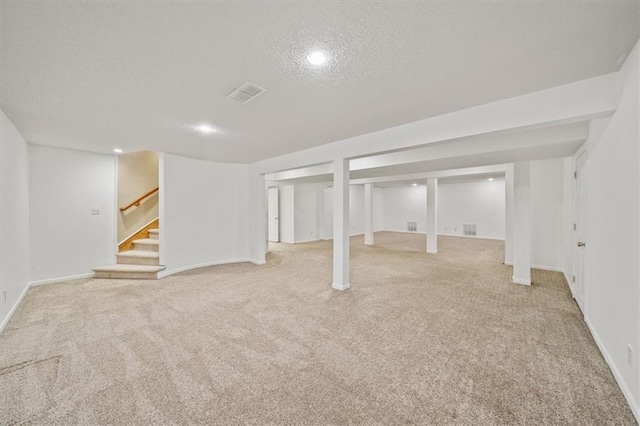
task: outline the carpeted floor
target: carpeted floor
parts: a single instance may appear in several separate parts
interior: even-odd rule
[[[84,280],[32,288],[0,339],[0,423],[75,424],[400,424],[636,424],[560,273],[534,271],[531,288],[510,283],[511,269],[503,265],[503,244],[497,241],[440,237],[438,255],[424,254],[425,236],[378,232],[374,247],[364,247],[362,237],[352,238],[351,289],[343,293],[331,289],[331,241],[295,245],[274,244],[266,266],[243,264],[205,268],[155,281]]]

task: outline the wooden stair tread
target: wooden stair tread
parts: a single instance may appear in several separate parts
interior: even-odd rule
[[[159,258],[159,252],[155,251],[141,250],[128,250],[130,251],[126,251],[118,253],[117,252],[117,256],[130,257],[156,258]]]
[[[112,265],[107,265],[99,267],[92,269],[96,272],[158,272],[164,270],[166,266],[156,265],[147,265],[125,264],[114,264]]]
[[[142,239],[134,240],[133,243],[136,244],[134,243],[144,244],[159,245],[159,240],[155,239],[145,238],[147,239]]]

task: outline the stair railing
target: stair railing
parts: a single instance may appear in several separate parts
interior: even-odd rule
[[[130,208],[135,206],[136,207],[140,206],[143,200],[144,200],[159,191],[159,187],[156,187],[138,198],[131,203],[126,206],[118,208],[122,212],[124,212]]]

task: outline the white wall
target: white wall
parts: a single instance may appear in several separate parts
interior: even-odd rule
[[[407,231],[407,222],[412,221],[417,222],[417,232],[426,233],[426,185],[419,185],[414,187],[412,186],[388,187],[383,189],[383,196],[384,200],[383,209],[383,219],[384,229],[388,231]]]
[[[333,196],[332,187],[328,187],[323,190],[323,218],[321,232],[321,239],[333,239]]]
[[[0,110],[0,332],[4,328],[28,288],[29,282],[29,206],[28,191],[29,179],[28,148],[25,140],[4,112]]]
[[[639,101],[639,89],[640,69],[638,65],[638,44],[625,61],[620,73],[620,106],[608,122],[597,121],[593,123],[587,145],[587,210],[585,318],[593,334],[636,415],[640,418],[640,263],[640,159],[638,118],[640,114]],[[634,349],[631,365],[627,361],[627,345]],[[599,137],[596,129],[602,123],[606,126]]]
[[[317,240],[321,238],[322,230],[324,222],[324,191],[328,184],[304,184],[294,186],[294,226],[295,242],[298,243]]]
[[[439,183],[438,190],[438,233],[449,235],[462,235],[462,224],[477,224],[478,237],[504,239],[505,223],[505,193],[504,180],[496,180],[491,182],[485,181],[458,183]],[[384,188],[384,229],[391,231],[407,231],[407,221],[417,221],[417,232],[426,233],[426,185]]]
[[[531,240],[532,244],[531,259],[531,266],[562,271],[564,258],[563,253],[563,159],[550,159],[550,160],[536,161],[531,161],[531,194],[532,202],[531,221],[532,229]]]
[[[349,202],[350,210],[349,214],[350,224],[350,235],[364,234],[364,185],[350,185],[349,198]],[[333,239],[333,187],[324,188],[323,206],[324,216],[321,239]],[[374,199],[374,208],[376,203]]]
[[[504,239],[505,233],[505,183],[503,179],[497,179],[493,181],[481,181],[462,183],[447,183],[438,185],[438,233],[448,235],[463,235],[462,224],[477,224],[477,237],[486,238]]]
[[[350,235],[364,234],[364,185],[350,185],[350,192],[349,197],[350,205]]]
[[[162,276],[201,266],[249,260],[249,188],[249,165],[212,162],[187,158],[164,153],[160,156],[160,249],[161,263],[167,267]]]
[[[492,181],[482,181],[458,183],[440,183],[438,189],[438,233],[442,235],[462,235],[462,224],[477,224],[477,236],[483,238],[505,239],[505,182],[503,178]],[[531,181],[532,191],[532,266],[541,268],[562,271],[564,266],[563,235],[563,218],[565,214],[563,200],[563,160],[559,159],[532,161]],[[384,229],[391,231],[407,231],[407,221],[416,221],[419,233],[426,233],[426,185],[384,188]]]
[[[373,191],[373,232],[384,230],[384,189],[379,187],[374,186]]]
[[[94,267],[114,263],[116,250],[115,156],[35,145],[29,145],[30,197],[30,280],[34,283],[65,280],[91,274]],[[92,215],[92,209],[99,209],[100,215]]]

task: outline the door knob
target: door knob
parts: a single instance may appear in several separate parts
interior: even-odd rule
[[[587,245],[583,242],[578,242],[577,245],[579,247],[584,247]]]

